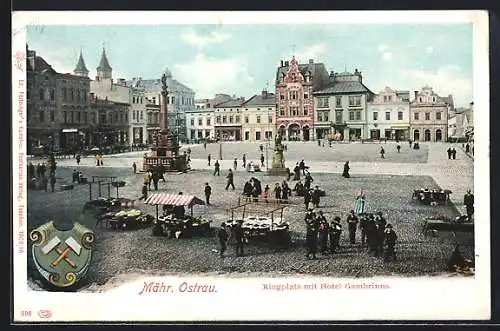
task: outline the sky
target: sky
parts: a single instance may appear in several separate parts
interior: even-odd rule
[[[81,50],[91,78],[95,77],[103,47],[105,47],[109,62],[113,70],[113,79],[140,77],[144,79],[160,78],[165,68],[169,69],[175,79],[194,90],[196,99],[213,97],[217,93],[225,93],[248,98],[266,88],[273,92],[276,69],[281,60],[290,60],[293,54],[302,63],[306,63],[311,59],[325,64],[327,70],[338,72],[360,70],[363,75],[363,83],[376,94],[386,86],[402,90],[416,91],[429,84],[439,95],[446,96],[452,93],[457,107],[466,107],[472,101],[473,23],[431,23],[426,24],[308,24],[164,25],[47,25],[27,26],[27,44],[59,72],[73,72]]]

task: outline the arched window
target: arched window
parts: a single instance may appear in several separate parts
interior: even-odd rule
[[[413,139],[415,141],[419,141],[420,139],[420,135],[419,130],[414,130]]]
[[[436,141],[442,141],[442,131],[439,129],[437,129],[435,133]]]
[[[429,129],[426,129],[424,132],[424,141],[431,141],[431,133]]]

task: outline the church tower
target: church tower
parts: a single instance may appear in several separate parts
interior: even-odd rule
[[[80,55],[75,69],[74,68],[74,73],[76,76],[87,77],[88,77],[89,71],[86,66],[83,58],[82,51],[80,51]]]
[[[112,77],[112,69],[110,65],[109,64],[104,47],[103,49],[99,65],[96,69],[97,71],[97,76],[99,80],[106,79],[111,79]]]

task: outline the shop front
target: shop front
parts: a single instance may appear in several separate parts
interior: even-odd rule
[[[404,141],[409,139],[410,138],[409,125],[392,125],[391,128],[392,129],[394,134],[394,138],[393,139],[400,141]]]
[[[225,127],[220,126],[215,128],[215,135],[217,139],[221,139],[224,141],[241,141],[242,139],[242,127],[240,126],[223,126]]]

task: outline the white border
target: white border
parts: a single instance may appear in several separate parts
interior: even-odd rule
[[[25,164],[19,165],[19,155],[27,150],[25,142],[18,144],[19,132],[26,134],[23,121],[19,121],[18,108],[26,109],[26,102],[17,103],[22,88],[18,87],[18,80],[25,80],[25,71],[19,71],[13,65],[13,163],[14,233],[14,321],[103,321],[234,320],[393,320],[432,319],[439,320],[454,319],[463,320],[486,319],[490,318],[490,294],[489,169],[489,81],[488,17],[486,11],[464,11],[318,12],[284,12],[14,12],[12,19],[12,54],[14,62],[16,52],[26,52],[26,25],[131,24],[284,24],[295,23],[334,24],[405,23],[474,23],[473,93],[475,111],[481,115],[475,117],[475,151],[474,188],[476,199],[476,276],[472,278],[381,278],[349,280],[304,277],[291,279],[223,278],[203,278],[168,276],[154,279],[173,285],[175,289],[184,281],[213,284],[217,286],[218,293],[199,295],[191,293],[138,296],[144,280],[139,278],[106,293],[54,293],[29,291],[26,282],[26,246],[23,253],[18,252],[19,233],[24,230],[24,241],[28,241],[26,223],[19,225],[19,207],[26,218],[26,188],[18,189],[18,180],[25,172]],[[310,291],[262,291],[263,283],[276,283],[304,284],[323,281],[342,284],[340,290]],[[346,283],[364,283],[389,284],[390,290],[349,290],[344,287]],[[45,308],[52,312],[52,318],[42,320],[35,312]],[[31,317],[21,316],[23,310],[33,311]]]

